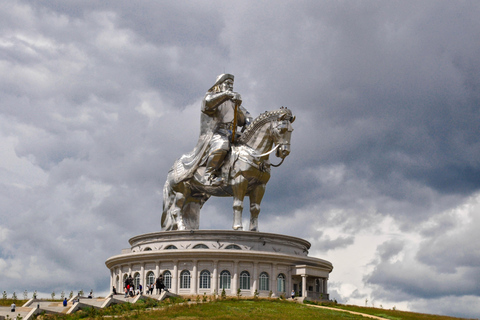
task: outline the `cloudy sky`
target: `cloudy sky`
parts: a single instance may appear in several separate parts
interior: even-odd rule
[[[109,273],[103,261],[127,247],[129,237],[160,230],[161,192],[168,170],[178,156],[193,149],[199,134],[200,101],[219,73],[235,74],[235,90],[242,94],[245,107],[254,115],[283,106],[290,108],[297,117],[292,138],[292,152],[283,165],[273,170],[260,213],[260,230],[305,238],[313,244],[309,254],[333,262],[329,286],[332,299],[345,303],[476,318],[480,313],[480,129],[480,4],[476,1],[222,1],[5,1],[0,2],[0,290],[9,293],[90,290],[103,293],[109,289]],[[210,199],[202,211],[201,229],[231,229],[231,199]]]

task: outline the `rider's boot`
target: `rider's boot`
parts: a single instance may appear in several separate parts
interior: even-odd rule
[[[205,173],[202,180],[202,183],[207,184],[214,186],[220,186],[223,182],[223,178],[216,176],[216,172],[220,167],[223,163],[223,161],[227,153],[227,151],[219,149],[213,152],[209,157],[206,164]]]

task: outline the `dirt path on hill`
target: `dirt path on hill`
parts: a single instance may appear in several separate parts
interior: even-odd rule
[[[305,304],[306,306],[320,308],[332,310],[337,311],[350,313],[351,314],[360,315],[364,317],[381,320],[389,320],[389,319],[372,315],[358,312],[341,309],[324,306],[320,306],[316,305]]]

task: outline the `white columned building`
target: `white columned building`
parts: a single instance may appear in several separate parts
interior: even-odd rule
[[[257,290],[258,296],[290,297],[291,290],[295,290],[297,296],[313,300],[329,300],[327,281],[334,267],[329,261],[309,256],[310,243],[300,238],[270,233],[222,230],[196,230],[192,231],[173,231],[149,233],[134,237],[129,240],[130,248],[122,250],[121,254],[112,256],[105,262],[110,271],[111,285],[116,284],[118,293],[123,292],[124,279],[129,275],[137,278],[144,288],[148,280],[147,276],[151,271],[156,276],[172,276],[166,284],[171,292],[185,296],[221,294],[224,287],[227,295],[235,296],[239,288],[242,296],[253,296]]]

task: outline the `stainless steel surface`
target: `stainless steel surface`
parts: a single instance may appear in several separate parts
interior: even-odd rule
[[[163,210],[161,222],[163,231],[176,230],[191,230],[199,228],[200,209],[210,196],[233,196],[234,230],[243,230],[242,221],[243,201],[245,196],[250,197],[250,231],[258,231],[258,216],[266,184],[270,177],[270,165],[269,156],[273,152],[283,160],[290,152],[290,140],[293,129],[291,123],[296,119],[288,108],[282,108],[262,114],[253,121],[246,109],[241,106],[241,95],[233,91],[234,75],[222,74],[207,92],[202,102],[201,125],[200,136],[194,149],[176,160],[167,177],[163,192],[164,196]],[[244,127],[242,131],[236,130],[237,126]],[[231,138],[235,132],[235,139]]]

